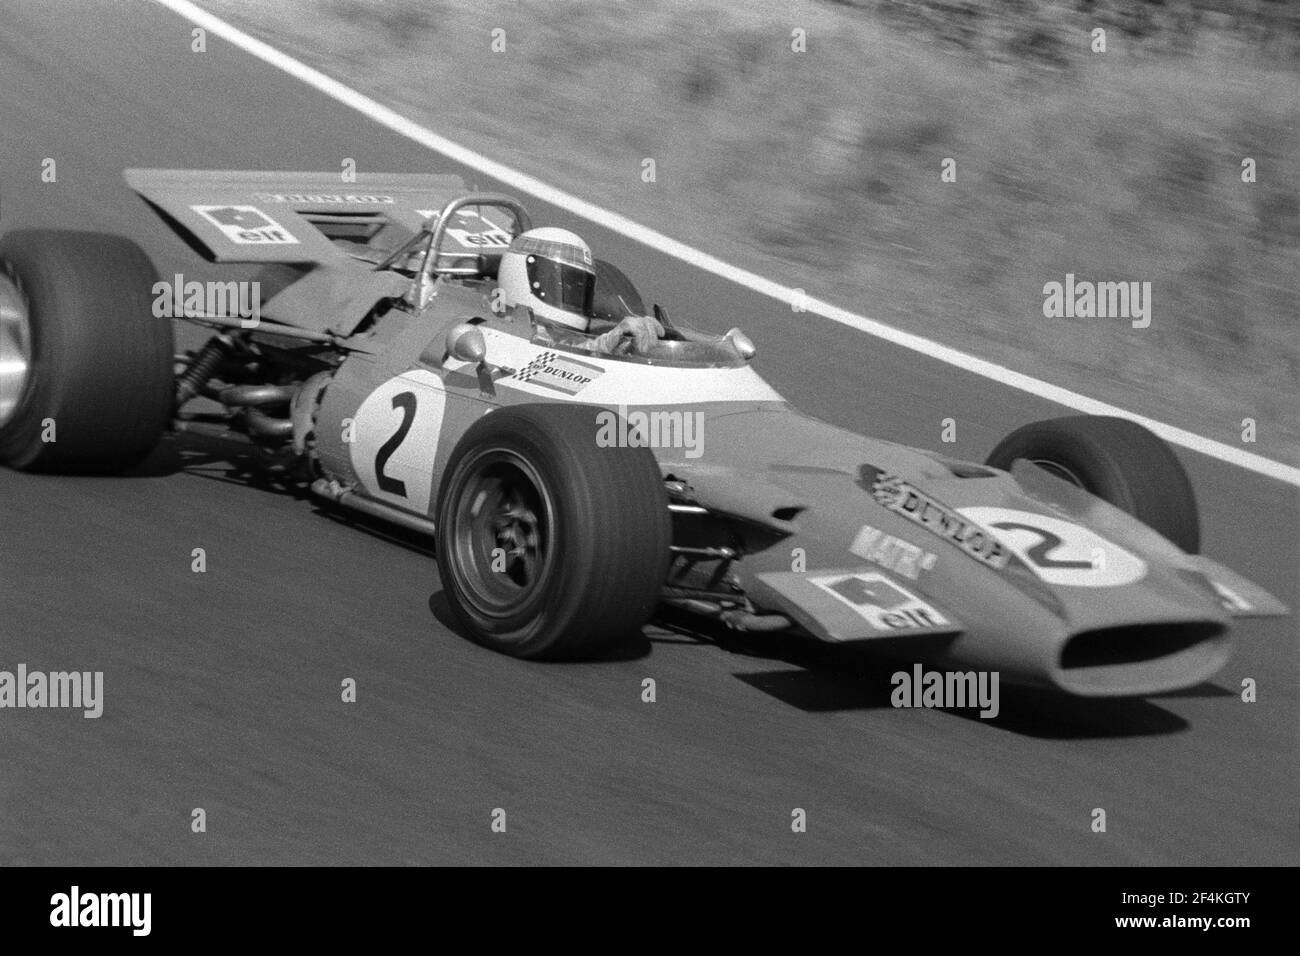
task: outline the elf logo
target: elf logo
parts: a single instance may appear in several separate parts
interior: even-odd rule
[[[56,893],[51,898],[50,924],[55,927],[131,927],[134,936],[149,936],[151,929],[151,893],[81,893],[78,886],[73,885],[68,893]]]
[[[256,206],[234,205],[191,205],[191,209],[217,228],[230,241],[237,244],[298,244],[298,240],[280,223],[263,213]]]
[[[830,575],[810,578],[810,582],[826,591],[854,610],[878,631],[895,631],[947,627],[952,623],[941,613],[916,595],[880,574],[867,573]]]

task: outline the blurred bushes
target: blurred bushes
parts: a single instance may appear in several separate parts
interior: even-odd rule
[[[1067,31],[1099,27],[1141,42],[1148,50],[1191,54],[1206,36],[1235,35],[1277,62],[1295,68],[1300,61],[1300,5],[1290,0],[1063,0],[993,0],[825,0],[833,5],[860,9],[898,28],[916,32],[985,56],[1031,57],[1054,66],[1067,66],[1062,33]]]

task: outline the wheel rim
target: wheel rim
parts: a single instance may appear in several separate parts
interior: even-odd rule
[[[1087,486],[1084,482],[1074,471],[1058,462],[1041,459],[1030,459],[1031,462],[1039,467],[1081,489],[1088,490]]]
[[[31,329],[26,302],[13,280],[0,272],[0,428],[7,423],[21,403],[30,376],[31,366]]]
[[[554,506],[547,488],[531,463],[508,449],[495,448],[479,451],[461,465],[462,480],[456,483],[450,538],[455,548],[455,574],[464,598],[482,617],[500,619],[525,614],[543,597],[552,574]]]

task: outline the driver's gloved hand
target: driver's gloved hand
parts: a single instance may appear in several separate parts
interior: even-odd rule
[[[664,328],[660,322],[651,316],[630,315],[625,317],[612,329],[596,337],[594,344],[596,350],[613,354],[632,352],[639,353],[649,351],[658,339],[664,336]]]

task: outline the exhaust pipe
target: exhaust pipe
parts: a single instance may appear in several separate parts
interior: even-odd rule
[[[222,389],[216,396],[223,405],[239,407],[250,407],[267,405],[286,404],[291,401],[300,386],[296,385],[244,385],[232,386]]]

